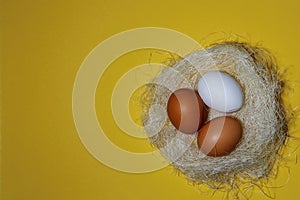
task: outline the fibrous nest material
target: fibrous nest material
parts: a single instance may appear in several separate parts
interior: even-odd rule
[[[262,178],[266,178],[280,157],[282,148],[285,144],[288,133],[288,121],[282,101],[283,81],[276,63],[271,55],[263,49],[251,46],[245,43],[231,42],[224,42],[190,54],[178,61],[172,66],[163,69],[148,85],[148,91],[146,95],[143,123],[151,143],[160,150],[161,154],[170,160],[173,166],[185,175],[191,181],[196,184],[206,184],[215,189],[235,189],[241,183],[254,183]],[[198,149],[196,141],[197,133],[189,135],[177,131],[168,118],[166,110],[167,102],[172,92],[180,88],[191,88],[196,90],[198,81],[205,72],[220,71],[230,74],[240,83],[244,93],[244,104],[239,111],[232,113],[222,113],[209,109],[207,121],[220,116],[229,115],[241,120],[243,128],[243,136],[236,149],[227,156],[219,157],[210,157],[205,155]]]

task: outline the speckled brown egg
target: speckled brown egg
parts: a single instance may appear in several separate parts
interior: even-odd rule
[[[167,106],[167,112],[170,120],[175,127],[175,128],[184,133],[188,134],[192,134],[198,131],[204,119],[205,113],[204,108],[204,104],[197,91],[191,89],[185,88],[181,88],[172,93],[168,101]]]
[[[202,127],[199,131],[197,141],[199,149],[206,155],[216,157],[228,155],[230,153],[234,150],[242,137],[242,131],[243,133],[242,127],[240,123],[237,119],[227,116],[223,117],[220,117],[213,119],[204,125]]]

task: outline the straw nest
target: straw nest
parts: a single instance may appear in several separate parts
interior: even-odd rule
[[[206,184],[215,189],[223,189],[230,190],[235,189],[242,183],[254,183],[268,176],[274,166],[281,156],[281,150],[285,143],[288,133],[288,129],[286,113],[282,102],[283,82],[276,63],[273,58],[267,51],[244,43],[230,42],[212,45],[208,48],[190,54],[177,62],[173,66],[165,68],[148,84],[147,92],[144,99],[144,111],[143,124],[148,135],[150,142],[160,150],[161,154],[171,161],[172,165],[181,172],[192,182],[196,184]],[[245,99],[243,107],[237,112],[224,114],[210,109],[207,120],[220,116],[229,115],[239,119],[242,123],[243,129],[243,136],[236,149],[227,156],[219,157],[212,157],[206,156],[198,149],[196,141],[197,133],[193,135],[183,134],[176,129],[169,120],[166,111],[167,102],[172,92],[180,88],[192,88],[196,90],[198,81],[204,73],[215,70],[226,72],[235,78],[240,84],[243,90]]]

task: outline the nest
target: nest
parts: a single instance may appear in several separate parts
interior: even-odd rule
[[[196,184],[206,184],[215,189],[225,188],[231,190],[237,187],[241,183],[254,183],[263,178],[267,178],[272,169],[281,156],[280,151],[284,145],[288,134],[288,126],[286,114],[282,101],[283,82],[276,63],[271,55],[265,50],[243,43],[229,42],[212,45],[206,49],[188,55],[171,66],[164,69],[148,84],[144,104],[143,124],[151,143],[160,150],[161,154],[171,161],[172,165],[181,172],[192,182]],[[188,88],[197,89],[197,84],[202,75],[210,71],[220,71],[228,73],[240,83],[244,93],[244,105],[239,111],[232,113],[222,113],[209,109],[207,120],[226,115],[232,116],[242,121],[243,131],[243,136],[236,149],[227,156],[219,157],[210,157],[205,155],[198,149],[196,141],[197,134],[191,135],[183,134],[175,128],[169,120],[166,110],[167,102],[172,92],[180,88]]]

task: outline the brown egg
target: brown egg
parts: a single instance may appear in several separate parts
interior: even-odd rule
[[[197,143],[200,150],[206,155],[215,157],[227,155],[233,151],[240,140],[242,136],[242,131],[243,133],[242,127],[240,123],[237,119],[231,117],[225,116],[227,117],[220,117],[213,119],[204,125],[202,127],[198,133]]]
[[[198,131],[203,121],[204,117],[204,104],[197,91],[191,89],[185,88],[180,89],[172,93],[168,101],[167,108],[167,112],[170,120],[175,127],[175,128],[184,133],[188,134],[192,134]]]

